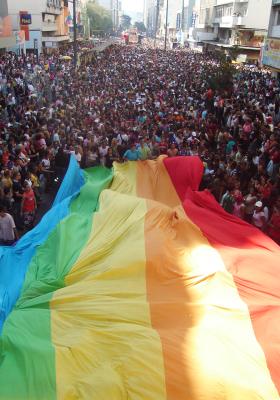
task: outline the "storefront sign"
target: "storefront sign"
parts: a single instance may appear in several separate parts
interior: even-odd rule
[[[265,42],[263,50],[262,63],[263,65],[272,67],[278,69],[280,69],[280,39],[275,39],[269,38],[265,40]]]
[[[23,24],[21,23],[22,17],[29,15],[31,15],[27,12],[29,11],[21,11],[19,12],[20,18],[20,29],[24,31],[25,33],[25,40],[28,41],[29,41],[30,37],[29,28],[29,24]]]
[[[20,25],[31,25],[32,23],[32,18],[31,14],[21,14],[20,17]]]

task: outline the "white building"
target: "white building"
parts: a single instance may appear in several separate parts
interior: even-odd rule
[[[272,0],[196,0],[195,8],[197,15],[195,27],[192,33],[193,39],[199,42],[208,43],[209,46],[215,46],[225,50],[237,46],[246,58],[253,60],[258,59],[261,46],[267,33],[269,22],[271,4]]]
[[[156,24],[157,4],[157,0],[145,0],[144,3],[144,23],[146,27],[148,36],[153,37],[156,35]],[[159,0],[159,2],[163,2],[163,0]]]
[[[159,33],[160,37],[164,37],[165,35],[166,19],[167,5],[167,1],[168,1],[168,19],[167,30],[168,36],[171,40],[176,38],[176,34],[180,29],[180,27],[178,21],[178,16],[182,11],[182,4],[183,4],[182,0],[168,0],[164,0],[161,5],[160,8],[160,14]]]
[[[33,51],[36,46],[40,53],[43,49],[56,48],[61,44],[69,41],[68,27],[66,21],[68,13],[67,1],[61,0],[8,0],[9,11],[12,21],[12,28],[14,32],[18,31],[22,29],[20,13],[24,12],[31,17],[31,24],[27,26],[29,38],[25,43],[25,47],[27,51]]]

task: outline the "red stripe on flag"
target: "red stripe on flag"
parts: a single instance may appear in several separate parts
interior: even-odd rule
[[[201,230],[210,243],[220,254],[227,268],[232,274],[241,298],[247,305],[249,310],[256,337],[263,349],[272,378],[280,394],[280,265],[280,247],[260,231],[252,226],[224,211],[209,192],[195,192],[199,185],[202,174],[202,164],[197,157],[186,157],[182,158],[165,159],[164,163],[183,205],[187,215]]]

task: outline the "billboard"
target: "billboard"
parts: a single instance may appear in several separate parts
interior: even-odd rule
[[[16,43],[17,45],[21,45],[21,46],[25,44],[25,31],[19,30],[21,31],[16,31],[15,30],[14,35],[16,39]]]
[[[265,40],[265,42],[262,54],[262,63],[263,65],[272,67],[276,69],[280,69],[280,39],[269,38]]]
[[[8,14],[8,9],[7,0],[1,0],[0,3],[0,37],[8,37],[12,36],[12,26],[11,19]]]

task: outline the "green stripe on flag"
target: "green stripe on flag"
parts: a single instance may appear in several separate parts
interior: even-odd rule
[[[69,216],[60,222],[43,245],[38,248],[30,264],[20,298],[12,312],[6,320],[0,341],[2,358],[0,360],[0,400],[56,400],[56,393],[55,343],[52,343],[51,334],[51,313],[49,305],[54,292],[64,287],[64,280],[79,256],[89,237],[92,227],[92,214],[97,210],[100,193],[105,189],[109,187],[113,177],[112,171],[101,167],[88,170],[85,174],[86,182],[77,198],[71,203]]]

